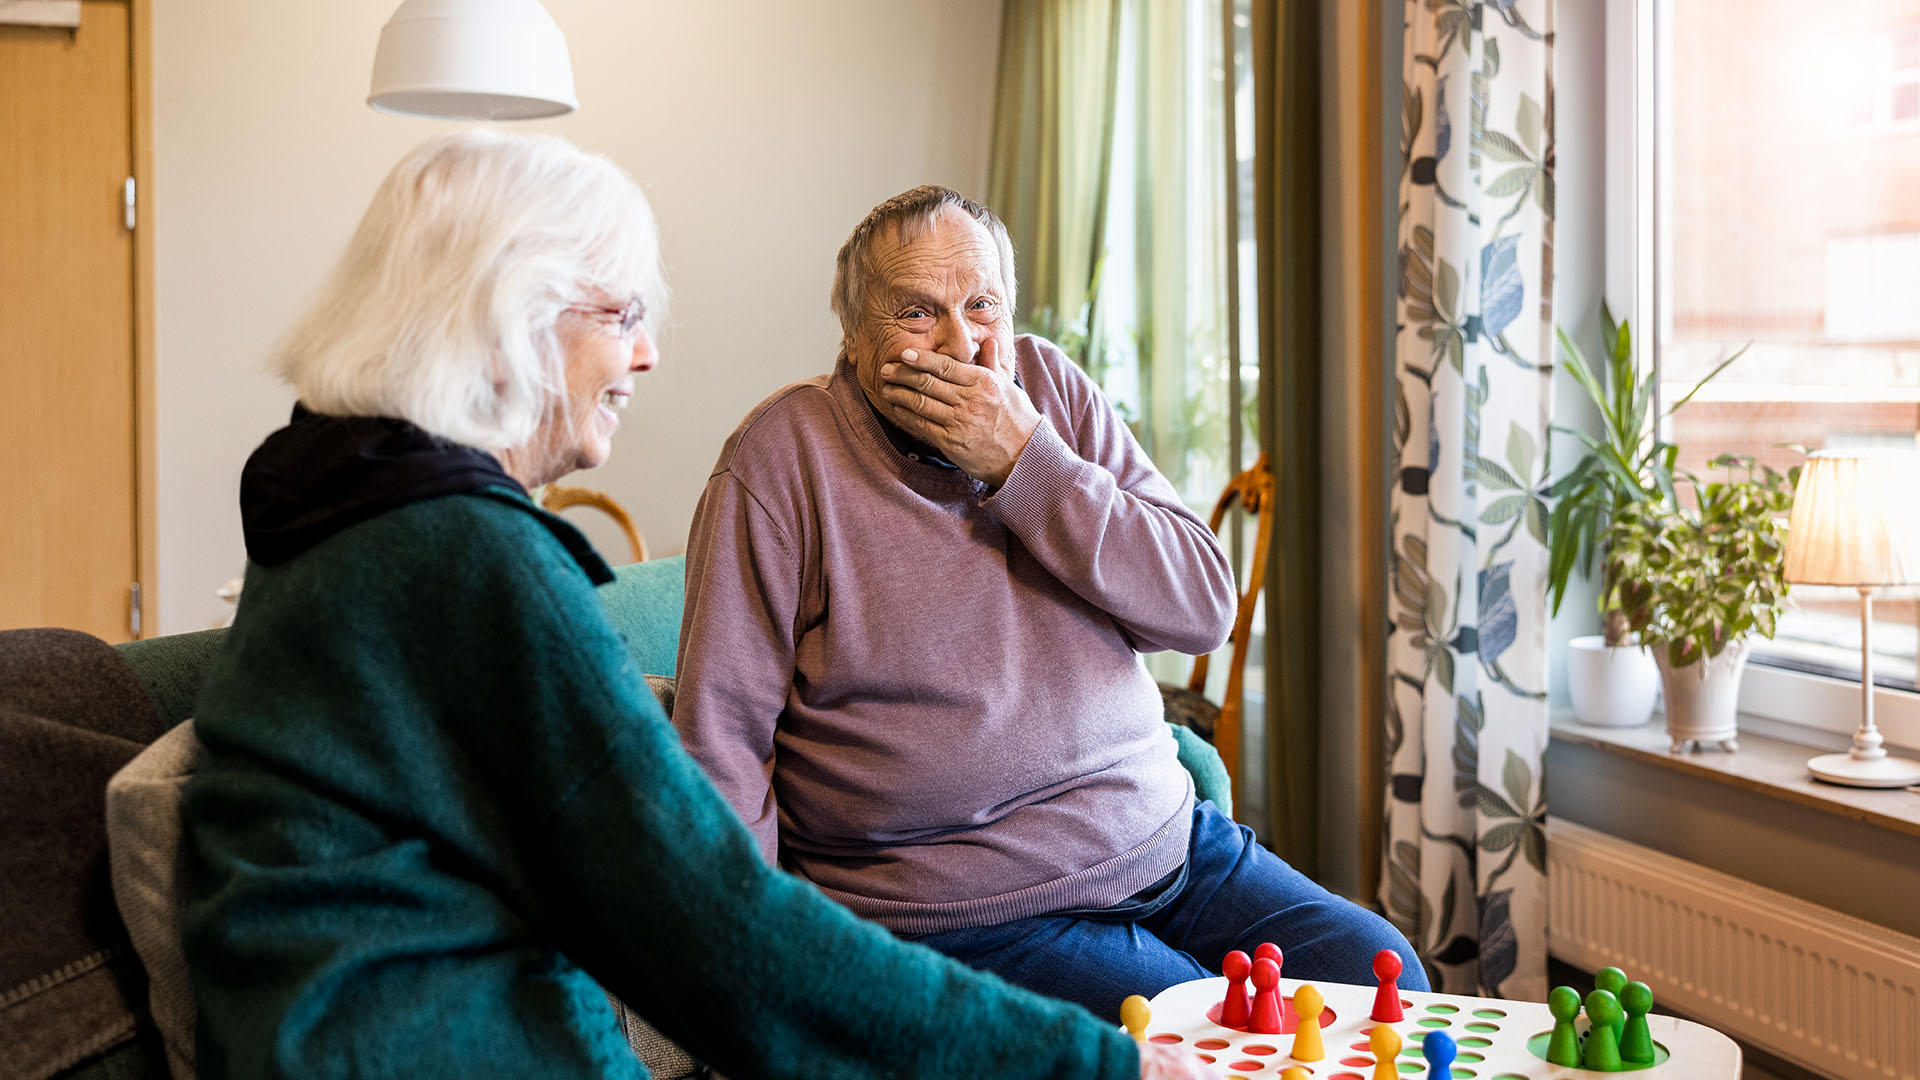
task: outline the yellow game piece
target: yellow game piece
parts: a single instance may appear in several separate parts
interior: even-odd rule
[[[1319,1018],[1324,1008],[1324,999],[1320,992],[1308,983],[1300,987],[1292,997],[1292,1002],[1299,1021],[1290,1055],[1294,1061],[1319,1061],[1326,1057]]]
[[[1132,995],[1123,1000],[1120,1011],[1123,1024],[1136,1042],[1144,1042],[1146,1029],[1151,1019],[1151,1011],[1148,999],[1140,995]]]
[[[1376,1023],[1369,1036],[1369,1046],[1375,1059],[1374,1080],[1398,1080],[1396,1061],[1402,1047],[1402,1038],[1389,1024]]]
[[[1305,1066],[1291,1066],[1282,1070],[1280,1074],[1280,1080],[1310,1080],[1311,1072]]]

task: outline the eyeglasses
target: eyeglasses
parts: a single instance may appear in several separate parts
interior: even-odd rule
[[[564,310],[605,317],[617,317],[618,332],[622,338],[630,338],[646,316],[646,307],[638,297],[627,302],[624,306],[588,305],[569,305]],[[607,319],[608,325],[614,325],[615,320]]]

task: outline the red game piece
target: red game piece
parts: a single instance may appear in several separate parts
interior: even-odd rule
[[[1397,979],[1403,969],[1403,961],[1393,950],[1383,949],[1376,954],[1373,963],[1373,969],[1379,981],[1379,986],[1370,1018],[1377,1022],[1390,1023],[1404,1020],[1404,1014],[1397,986]]]
[[[1251,970],[1251,979],[1256,991],[1253,998],[1250,1018],[1247,1030],[1263,1034],[1282,1034],[1282,1003],[1284,999],[1277,988],[1280,967],[1270,959],[1263,958],[1254,961]]]
[[[1281,1024],[1280,1033],[1292,1033],[1298,1028],[1298,1017],[1290,997],[1281,993]],[[1269,942],[1257,945],[1254,956],[1255,961],[1264,959],[1271,960],[1275,965],[1277,974],[1283,971],[1283,951],[1276,945]]]
[[[1250,974],[1252,962],[1244,951],[1235,950],[1227,953],[1222,962],[1222,972],[1229,981],[1226,995],[1222,1003],[1219,1023],[1225,1027],[1246,1030],[1250,1015],[1250,1002],[1245,984]]]

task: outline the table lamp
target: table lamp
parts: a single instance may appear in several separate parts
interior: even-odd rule
[[[404,0],[382,30],[376,52],[368,104],[377,110],[404,115],[470,120],[513,120],[558,116],[578,108],[568,50],[562,31],[537,0]]]
[[[1809,455],[1797,483],[1786,542],[1785,579],[1794,584],[1850,586],[1859,590],[1861,617],[1861,718],[1850,752],[1817,756],[1808,761],[1809,772],[1821,781],[1857,787],[1890,788],[1920,784],[1920,764],[1887,756],[1873,718],[1872,626],[1872,590],[1877,587],[1911,584],[1920,579],[1920,526],[1913,509],[1920,500],[1920,473],[1911,454],[1822,450]]]

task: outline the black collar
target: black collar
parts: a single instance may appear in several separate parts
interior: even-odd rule
[[[477,494],[500,498],[534,513],[598,585],[612,580],[612,573],[579,530],[555,516],[537,509],[524,489],[490,453],[432,435],[406,420],[387,417],[340,417],[317,414],[296,403],[290,423],[269,436],[248,459],[241,478],[241,510],[248,557],[264,567],[287,561],[338,532],[401,506],[444,495]]]

